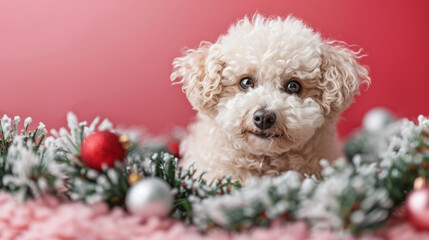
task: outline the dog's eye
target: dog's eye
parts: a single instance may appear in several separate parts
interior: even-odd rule
[[[294,81],[290,81],[287,85],[285,89],[286,92],[290,94],[296,94],[300,92],[301,90],[301,84],[300,86],[299,82],[292,80]]]
[[[247,77],[242,79],[241,78],[239,85],[240,89],[245,91],[249,89],[249,88],[253,88],[254,87],[254,83],[253,80]]]

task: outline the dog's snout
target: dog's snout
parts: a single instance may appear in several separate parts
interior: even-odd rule
[[[264,130],[269,128],[274,125],[274,124],[276,120],[276,116],[274,112],[264,109],[258,109],[253,115],[253,121],[256,126],[260,129]]]

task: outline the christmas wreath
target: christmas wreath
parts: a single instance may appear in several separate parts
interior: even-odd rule
[[[426,186],[426,178],[429,172],[429,119],[419,115],[418,123],[406,120],[393,120],[384,110],[375,110],[365,118],[371,123],[383,123],[375,127],[369,124],[346,143],[345,150],[348,160],[340,159],[331,164],[326,161],[320,161],[323,168],[317,176],[302,176],[297,172],[289,171],[277,176],[251,180],[243,186],[231,176],[225,176],[212,182],[206,182],[191,166],[184,168],[178,165],[177,141],[161,142],[142,137],[138,130],[114,128],[111,122],[105,120],[100,123],[97,117],[91,124],[79,122],[73,113],[67,114],[68,129],[52,130],[50,136],[42,123],[35,129],[30,131],[31,118],[24,119],[23,130],[19,130],[20,117],[12,119],[5,115],[0,122],[0,190],[9,193],[22,202],[47,196],[54,196],[60,201],[79,201],[89,205],[104,201],[111,207],[122,207],[132,214],[147,219],[153,216],[175,218],[195,226],[204,233],[219,229],[230,231],[245,231],[255,226],[266,226],[279,221],[295,221],[304,222],[314,230],[326,230],[345,233],[358,234],[378,228],[392,218],[398,210],[404,208],[409,221],[416,229],[429,230],[429,218],[426,214],[429,204],[429,190]]]

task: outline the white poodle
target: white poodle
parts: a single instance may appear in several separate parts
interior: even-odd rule
[[[197,50],[187,50],[184,56],[174,60],[174,71],[171,76],[171,80],[183,84],[183,89],[192,105],[198,112],[198,119],[190,128],[190,133],[181,144],[182,165],[187,165],[194,161],[197,170],[211,169],[205,179],[213,179],[222,175],[231,174],[238,180],[244,181],[250,177],[265,175],[275,175],[287,170],[296,170],[302,173],[313,174],[320,169],[319,160],[323,159],[334,160],[342,155],[336,132],[336,126],[340,113],[350,105],[362,82],[370,82],[367,69],[357,63],[358,53],[346,48],[345,44],[324,40],[315,32],[301,21],[290,16],[285,19],[277,18],[266,18],[258,14],[251,19],[246,17],[230,27],[227,34],[223,35],[214,43],[202,42]]]

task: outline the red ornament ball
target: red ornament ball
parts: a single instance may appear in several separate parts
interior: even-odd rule
[[[83,143],[81,145],[81,158],[85,165],[90,168],[101,171],[102,169],[102,165],[105,164],[110,167],[113,167],[116,160],[123,161],[125,155],[125,151],[119,139],[119,136],[113,133],[106,131],[96,132],[84,139]]]
[[[416,229],[423,230],[429,230],[429,188],[423,188],[421,189],[413,190],[408,196],[405,203],[405,211],[407,218]]]
[[[179,153],[179,145],[180,145],[179,141],[174,140],[169,142],[168,142],[167,146],[167,150],[176,157],[179,158],[180,158]]]

